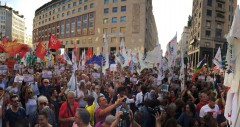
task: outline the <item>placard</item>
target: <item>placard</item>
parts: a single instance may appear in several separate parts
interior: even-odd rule
[[[113,72],[117,71],[117,64],[111,64],[110,67],[110,71],[115,71]]]
[[[34,72],[34,70],[32,69],[28,69],[28,72],[31,74],[35,73]]]
[[[162,87],[162,91],[167,92],[168,92],[169,85],[165,84],[163,84]]]
[[[21,83],[24,79],[24,81],[33,82],[34,80],[34,76],[32,75],[28,75],[26,74],[22,76],[16,76],[14,80],[14,82],[20,82]]]
[[[8,69],[7,65],[0,65],[0,70],[8,70]]]
[[[99,79],[100,77],[100,73],[92,73],[92,75],[95,79]]]
[[[55,65],[54,68],[54,70],[59,70],[59,66]]]
[[[42,78],[52,78],[52,72],[51,71],[43,70],[42,73]]]
[[[14,64],[14,70],[20,70],[21,69],[21,65],[19,64]]]
[[[61,75],[61,70],[56,70],[52,73],[56,75]]]

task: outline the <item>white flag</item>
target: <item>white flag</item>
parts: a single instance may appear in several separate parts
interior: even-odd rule
[[[220,47],[219,47],[214,59],[213,58],[213,63],[219,68],[221,69],[222,67],[222,62],[221,51]]]
[[[102,72],[105,74],[107,68],[109,68],[109,56],[108,47],[108,43],[106,38],[104,38],[103,52],[103,55],[105,59],[105,64],[102,68]]]

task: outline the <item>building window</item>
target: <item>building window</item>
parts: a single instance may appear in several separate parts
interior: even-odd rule
[[[87,10],[87,5],[85,5],[84,8],[84,10]]]
[[[84,0],[84,2],[88,2],[88,0]]]
[[[112,10],[113,13],[115,13],[119,10],[118,9],[117,7],[113,7]]]
[[[82,0],[79,0],[79,4],[82,4]]]
[[[211,28],[211,21],[207,20],[206,22],[206,26],[209,28]]]
[[[103,24],[107,24],[108,22],[108,18],[104,18],[103,20]]]
[[[91,3],[90,6],[90,8],[94,8],[94,3]]]
[[[65,21],[63,21],[65,20],[61,21],[61,35],[60,33],[62,39],[64,36],[64,32],[65,28],[64,30],[65,26],[64,28],[65,24]]]
[[[76,2],[73,2],[73,7],[76,6]]]
[[[120,1],[125,2],[127,0],[122,0]]]
[[[64,13],[62,13],[62,17],[64,17]]]
[[[126,16],[121,16],[120,18],[120,22],[126,22]]]
[[[81,8],[82,7],[78,8],[78,12],[81,12]]]
[[[126,31],[126,27],[120,27],[120,31],[121,33],[125,33]]]
[[[104,4],[108,4],[109,2],[109,0],[104,0]]]
[[[75,17],[73,17],[71,23],[71,36],[74,37],[75,35]]]
[[[126,6],[121,6],[121,12],[126,12]]]
[[[113,17],[112,19],[112,23],[117,23],[117,17]]]
[[[217,27],[216,32],[216,36],[217,38],[221,38],[222,36],[222,29],[218,29]]]
[[[82,21],[82,17],[80,16],[78,16],[77,21],[77,34],[78,36],[81,35],[81,31]]]
[[[66,22],[66,30],[65,37],[69,37],[70,29],[70,19],[67,19]]]
[[[57,18],[59,18],[59,14],[57,14]]]
[[[72,14],[75,14],[75,10],[76,9],[72,10]]]
[[[212,0],[207,0],[207,6],[212,6]]]
[[[117,31],[117,27],[113,27],[112,29],[111,27],[111,33],[116,33]]]
[[[104,14],[110,13],[109,12],[109,8],[104,8]]]
[[[83,28],[87,28],[87,24],[88,16],[89,15],[85,14],[83,16]]]
[[[53,11],[53,15],[55,12],[55,8]]]
[[[72,7],[70,6],[72,5],[68,4],[68,8]]]
[[[60,6],[58,9],[58,12],[60,12]]]
[[[109,28],[104,28],[103,31],[103,33],[107,33],[108,29]]]
[[[67,13],[67,16],[71,15],[70,14],[69,10]]]
[[[211,35],[211,31],[207,30],[206,31],[205,33],[206,37],[210,37]]]
[[[114,3],[118,2],[118,0],[113,0],[113,4]]]
[[[112,37],[111,40],[112,44],[113,43],[117,42],[117,37]]]
[[[63,5],[62,10],[65,10],[65,6],[64,7]]]
[[[207,10],[207,16],[212,16],[212,10]]]

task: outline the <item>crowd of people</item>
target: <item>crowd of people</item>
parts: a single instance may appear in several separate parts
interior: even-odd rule
[[[91,65],[87,66],[83,69],[76,70],[75,74],[76,78],[75,85],[76,89],[73,90],[68,87],[74,84],[69,83],[72,73],[72,67],[66,64],[61,64],[62,68],[60,74],[54,73],[54,66],[59,65],[57,62],[55,65],[47,67],[42,64],[35,64],[30,67],[23,67],[19,70],[9,69],[7,73],[0,75],[0,127],[91,127],[224,127],[228,125],[226,118],[224,116],[224,108],[227,90],[223,85],[223,73],[214,74],[204,73],[201,75],[207,77],[204,79],[198,79],[194,82],[185,80],[184,89],[181,90],[181,81],[177,78],[173,78],[169,82],[167,74],[161,81],[158,78],[158,70],[155,68],[145,69],[139,74],[135,71],[132,73],[128,67],[122,69],[118,67],[117,71],[107,70],[105,74],[101,73],[101,69],[96,69]],[[33,75],[34,79],[32,82],[24,79],[20,82],[15,78],[20,75]],[[43,70],[53,71],[51,78],[43,78],[42,74]],[[213,78],[217,84],[217,92],[212,83],[206,80],[208,76]],[[99,73],[100,77],[93,76],[93,73]],[[33,72],[28,72],[29,68],[33,69]]]

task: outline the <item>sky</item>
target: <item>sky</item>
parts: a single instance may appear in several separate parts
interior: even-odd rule
[[[187,25],[188,17],[192,12],[192,1],[194,0],[152,0],[153,2],[153,14],[154,14],[158,32],[158,38],[164,53],[165,53],[167,44],[175,35],[177,33],[178,42],[181,38],[181,34],[183,30],[184,26],[186,26]],[[16,10],[20,12],[20,14],[24,14],[27,30],[27,34],[32,34],[32,24],[34,16],[35,10],[44,4],[52,0],[0,0],[2,5],[6,2]],[[238,0],[238,5],[240,2],[240,0]]]

